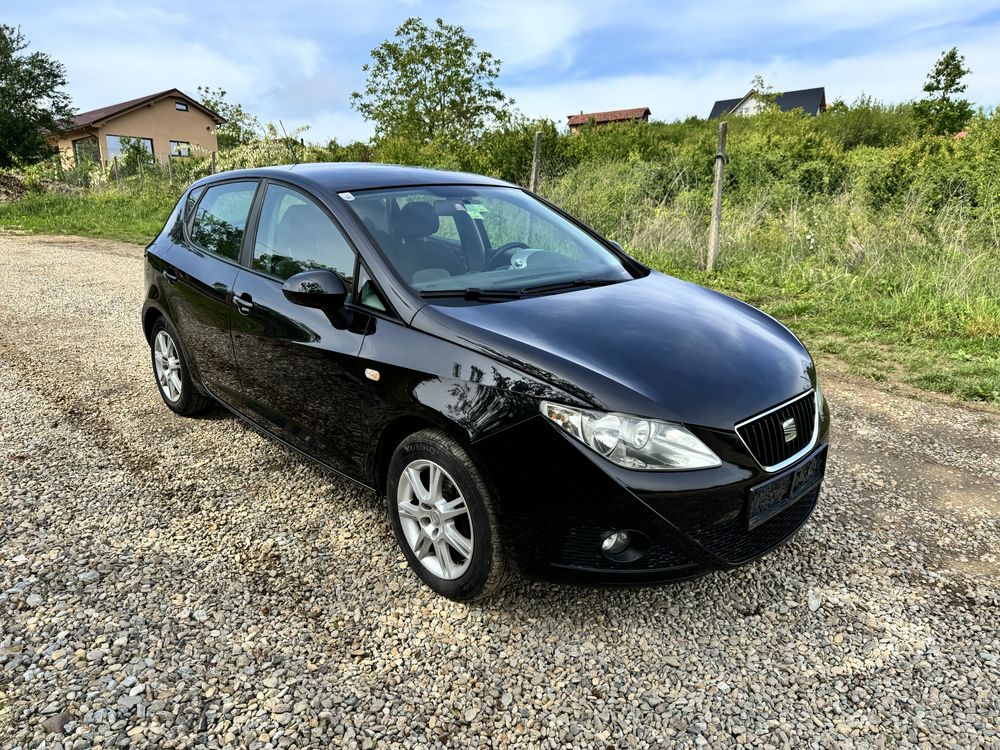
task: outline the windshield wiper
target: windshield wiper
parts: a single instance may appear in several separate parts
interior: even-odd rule
[[[599,279],[578,278],[565,281],[523,288],[521,291],[524,294],[538,294],[566,290],[575,288],[603,286],[618,283],[625,279]]]
[[[475,301],[483,301],[509,299],[516,299],[522,297],[523,293],[519,290],[495,289],[469,288],[465,289],[437,290],[427,290],[419,292],[420,296],[425,299],[444,298],[458,298]]]

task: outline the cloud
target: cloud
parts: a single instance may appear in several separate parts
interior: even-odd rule
[[[925,76],[942,50],[941,43],[926,42],[906,48],[884,49],[823,60],[804,60],[778,55],[758,62],[724,59],[679,70],[564,80],[541,84],[512,87],[511,93],[524,113],[532,117],[549,117],[562,124],[570,113],[642,106],[650,106],[655,119],[666,120],[682,119],[692,115],[706,117],[715,100],[740,96],[749,89],[751,78],[758,72],[779,91],[825,85],[828,101],[838,97],[850,102],[863,93],[884,101],[897,102],[920,97]],[[966,39],[961,48],[972,71],[967,97],[989,108],[1000,103],[1000,59],[996,54],[994,30],[984,29],[982,33]]]
[[[193,94],[199,84],[220,87],[264,120],[282,119],[288,127],[311,122],[311,139],[367,137],[372,130],[349,106],[349,93],[363,86],[362,66],[371,51],[408,16],[419,15],[431,24],[437,16],[464,26],[479,46],[504,60],[500,83],[526,114],[563,121],[568,113],[648,105],[659,120],[706,114],[716,98],[739,96],[758,72],[779,90],[825,85],[829,96],[853,100],[861,91],[895,102],[919,96],[924,76],[942,50],[958,45],[972,69],[967,97],[986,106],[1000,102],[1000,57],[995,52],[1000,16],[994,0],[913,0],[905,4],[852,0],[831,4],[805,0],[775,0],[765,5],[731,1],[713,4],[655,0],[434,0],[283,0],[279,4],[224,0],[208,3],[191,0],[93,0],[84,12],[67,0],[44,1],[9,7],[6,22],[20,24],[35,48],[49,53],[67,65],[70,95],[83,110],[177,86]]]

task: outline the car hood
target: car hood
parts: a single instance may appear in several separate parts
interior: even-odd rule
[[[430,304],[420,309],[410,324],[420,330],[461,344],[546,381],[596,408],[721,429],[732,429],[735,423],[812,388],[814,381],[813,362],[804,347],[784,326],[755,308],[703,287],[653,272],[645,277],[612,285],[496,303],[456,305]]]

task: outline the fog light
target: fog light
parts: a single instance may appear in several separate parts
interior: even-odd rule
[[[605,537],[602,543],[602,550],[605,554],[612,555],[623,552],[631,542],[631,534],[625,530],[612,533]]]

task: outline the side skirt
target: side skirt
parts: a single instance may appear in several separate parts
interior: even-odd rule
[[[254,421],[244,414],[205,388],[204,390],[212,399],[261,435],[274,441],[311,462],[332,473],[377,494],[376,488],[335,468],[329,464],[303,451]]]

